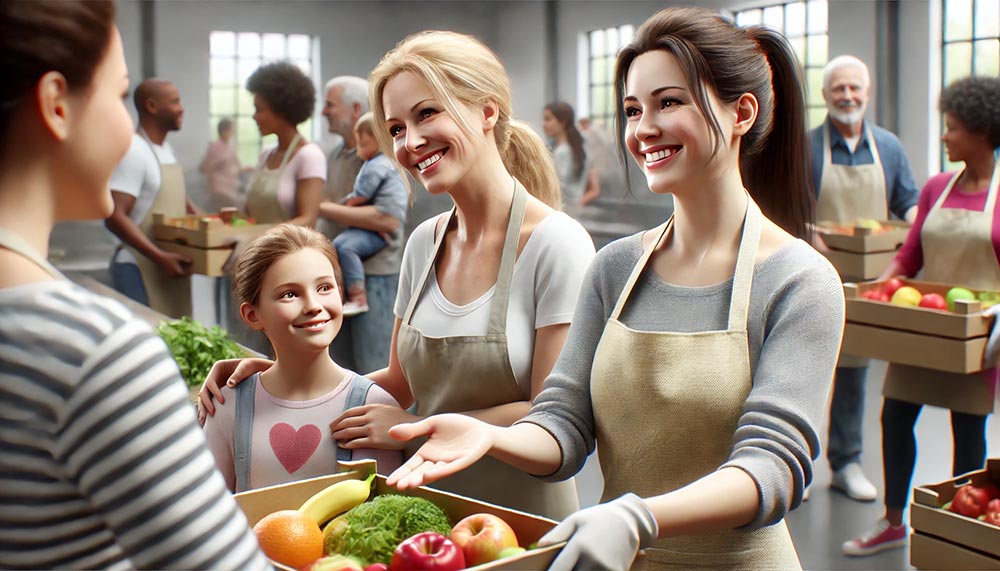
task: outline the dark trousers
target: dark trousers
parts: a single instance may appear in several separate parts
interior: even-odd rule
[[[863,422],[865,403],[865,385],[868,367],[838,367],[836,371],[830,408],[830,413],[827,454],[832,471],[836,472],[852,462],[860,463],[862,448]]]
[[[881,414],[882,432],[882,445],[884,468],[885,504],[888,509],[905,509],[908,503],[917,450],[914,428],[924,405],[885,398]],[[953,441],[953,463],[952,474],[956,476],[971,471],[980,469],[985,465],[986,451],[986,416],[950,411]]]

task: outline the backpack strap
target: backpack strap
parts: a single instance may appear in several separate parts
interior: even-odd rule
[[[256,373],[249,378],[238,384],[235,388],[236,398],[235,402],[234,451],[236,478],[236,492],[242,492],[250,489],[250,478],[251,446],[256,386],[260,373]]]
[[[366,377],[355,374],[351,379],[346,401],[345,410],[364,405],[366,402],[368,393],[375,383]],[[343,448],[335,443],[336,447],[336,457],[337,461],[350,461],[353,457],[353,450]]]

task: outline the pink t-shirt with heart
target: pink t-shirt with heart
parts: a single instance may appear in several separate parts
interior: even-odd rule
[[[257,488],[336,473],[336,447],[330,435],[330,423],[345,410],[348,388],[355,373],[350,372],[335,390],[317,398],[305,401],[292,401],[276,398],[257,380],[251,448],[250,488]],[[204,428],[209,447],[230,490],[235,489],[234,431],[236,394],[233,389],[223,388],[225,404],[217,405],[215,415],[208,418]],[[401,451],[369,449],[354,449],[353,460],[376,459],[379,474],[388,474],[401,464]],[[399,407],[397,401],[379,386],[371,386],[365,404],[382,404]]]

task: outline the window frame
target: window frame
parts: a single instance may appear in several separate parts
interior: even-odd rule
[[[312,81],[317,90],[317,101],[321,101],[320,64],[320,38],[312,34],[213,29],[208,34],[208,92],[208,122],[211,139],[216,138],[218,122],[223,118],[230,118],[236,127],[236,137],[234,144],[242,164],[257,166],[262,149],[277,142],[275,135],[261,136],[253,120],[252,96],[246,91],[247,70],[255,70],[264,64],[276,61],[290,61],[299,65]],[[311,116],[301,127],[303,134],[313,140],[319,140],[320,112],[317,104]],[[232,50],[215,50],[215,34],[232,35]],[[282,39],[282,57],[265,54],[265,42],[274,42],[278,36]],[[308,43],[306,57],[290,57],[290,44],[303,41],[303,37]],[[216,77],[217,62],[228,62],[229,77]],[[256,36],[256,49],[251,50],[241,49],[241,41],[249,41],[250,36]],[[224,112],[220,107],[222,101],[229,99],[225,108],[232,109],[232,113]]]
[[[615,102],[614,68],[618,52],[634,38],[636,28],[631,24],[621,24],[616,26],[589,30],[581,33],[578,48],[582,57],[579,58],[579,72],[583,79],[579,82],[577,111],[578,117],[589,117],[593,123],[610,132],[614,131]],[[603,60],[604,78],[595,78],[594,69],[596,60]],[[595,94],[603,90],[605,106],[604,110],[594,108],[597,104]],[[610,51],[607,36],[613,30],[617,38],[617,48]],[[600,54],[594,55],[596,43],[602,44]],[[603,39],[600,43],[595,39],[599,33]]]

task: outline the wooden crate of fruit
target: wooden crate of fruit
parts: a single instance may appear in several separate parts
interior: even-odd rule
[[[842,352],[901,364],[956,373],[972,373],[982,369],[982,360],[993,319],[981,316],[981,310],[993,304],[998,296],[997,292],[978,292],[950,285],[912,280],[891,279],[886,281],[844,285],[846,304],[846,322]]]
[[[919,486],[914,489],[910,520],[912,532],[911,564],[920,569],[1000,569],[1000,458],[989,459],[985,468],[958,478],[935,484]]]
[[[892,260],[905,239],[910,227],[908,223],[897,221],[858,220],[855,224],[839,224],[828,222],[817,222],[817,233],[830,250],[824,254],[844,279],[866,280],[879,277]]]
[[[431,537],[408,537],[389,550],[417,557],[412,548],[415,541],[434,541],[433,550],[441,557],[456,557],[454,550],[460,550],[462,561],[480,559],[483,563],[460,564],[452,562],[437,568],[444,569],[474,568],[478,571],[518,570],[539,571],[547,569],[564,544],[533,549],[535,543],[557,523],[552,520],[425,487],[401,492],[386,485],[384,477],[374,475],[375,462],[367,461],[342,463],[341,473],[244,492],[235,495],[238,504],[257,533],[262,546],[268,543],[262,521],[281,510],[295,510],[308,515],[324,530],[324,553],[307,568],[311,571],[333,569],[351,571],[386,568],[374,566],[379,562],[364,559],[355,553],[340,553],[346,558],[332,559],[330,534],[347,525],[353,507],[364,503],[371,511],[373,502],[356,497],[358,482],[373,476],[372,499],[393,494],[426,499],[444,512],[452,529],[448,540],[431,531]],[[392,569],[422,569],[419,561],[396,565],[394,558]],[[303,568],[302,560],[291,566],[271,558],[279,569]],[[477,528],[497,529],[497,533],[474,533]],[[367,537],[377,533],[367,526],[363,535]],[[358,540],[352,539],[341,544],[359,545]],[[504,521],[509,526],[510,536],[504,529]],[[361,550],[374,548],[361,546]]]
[[[224,276],[223,266],[232,253],[234,240],[250,240],[262,234],[274,225],[267,224],[256,224],[252,220],[227,211],[219,214],[173,218],[167,218],[161,213],[153,213],[153,232],[156,243],[163,250],[188,256],[192,259],[192,273],[210,276]]]

